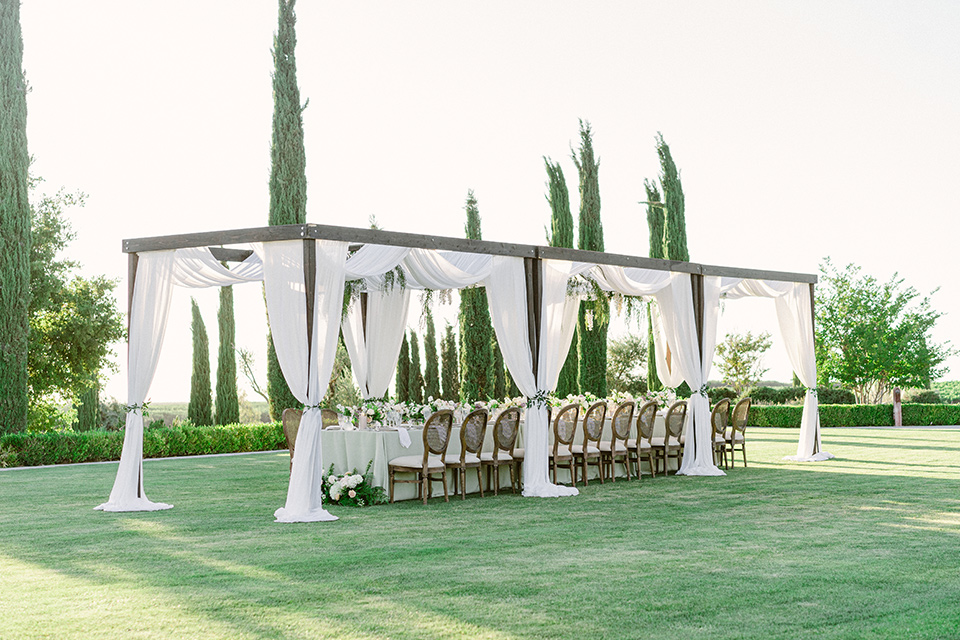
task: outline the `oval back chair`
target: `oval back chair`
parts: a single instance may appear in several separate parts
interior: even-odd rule
[[[466,473],[468,468],[476,468],[480,493],[483,498],[483,492],[480,456],[484,441],[489,414],[486,409],[479,409],[472,412],[465,417],[460,428],[460,455],[445,455],[444,460],[447,467],[454,470],[454,494],[458,493],[458,485],[461,498],[465,500],[466,486]]]
[[[744,466],[747,466],[745,446],[745,431],[747,426],[750,407],[752,402],[751,398],[747,397],[740,400],[735,407],[733,411],[730,431],[728,433],[729,438],[728,443],[730,455],[730,463],[732,467],[734,463],[734,452],[736,447],[739,446],[743,454]]]
[[[722,461],[725,468],[727,468],[726,453],[726,441],[727,423],[730,407],[730,403],[729,399],[723,398],[716,403],[711,412],[712,442],[712,446],[714,457],[714,463],[718,465]]]
[[[633,458],[636,463],[637,477],[641,478],[640,460],[645,454],[653,478],[656,471],[651,443],[653,435],[658,406],[657,401],[648,401],[642,405],[637,413],[637,437],[627,441],[628,455],[628,461]]]
[[[290,454],[290,468],[292,472],[292,465],[295,449],[295,445],[299,427],[303,412],[302,410],[288,408],[283,410],[282,415],[282,426],[284,434]]]
[[[557,484],[557,467],[562,464],[569,469],[571,482],[573,482],[574,476],[573,456],[571,449],[575,438],[580,408],[578,404],[568,404],[559,409],[553,419],[553,430],[554,440],[549,455],[550,464],[552,471],[553,484]]]
[[[665,434],[663,438],[655,437],[651,440],[651,446],[654,451],[656,459],[663,461],[663,469],[665,476],[669,469],[669,458],[675,457],[679,466],[681,460],[683,445],[680,440],[683,433],[683,428],[687,407],[687,401],[681,400],[674,403],[668,410],[665,420]]]
[[[583,474],[583,483],[588,486],[587,470],[589,465],[597,466],[600,473],[600,482],[604,483],[600,451],[600,444],[607,407],[606,401],[599,401],[590,406],[584,415],[583,422],[583,443],[579,445],[574,444],[571,448],[575,461],[575,475],[578,464]],[[576,475],[573,482],[576,484]]]
[[[608,472],[611,479],[615,481],[616,471],[615,465],[618,459],[622,460],[626,469],[627,476],[630,480],[631,474],[627,443],[630,439],[632,422],[636,404],[631,399],[620,403],[614,410],[611,422],[611,440],[600,442],[601,458],[601,471],[602,475]]]
[[[494,494],[498,495],[500,480],[500,466],[509,466],[511,482],[511,488],[515,493],[519,482],[512,454],[516,444],[516,440],[519,433],[520,411],[518,407],[512,407],[503,411],[498,417],[495,423],[493,432],[494,446],[492,452],[484,452],[480,454],[481,465],[487,468],[487,475],[488,490],[491,474],[495,473]]]
[[[426,504],[428,498],[432,496],[432,482],[442,481],[445,501],[449,501],[446,471],[444,460],[453,424],[453,412],[449,410],[442,410],[432,413],[423,428],[423,456],[412,455],[395,458],[389,462],[389,477],[390,501],[394,502],[394,483],[416,483],[418,487],[418,497]],[[416,479],[412,480],[395,479],[396,472],[416,474]],[[439,477],[433,474],[440,473]]]

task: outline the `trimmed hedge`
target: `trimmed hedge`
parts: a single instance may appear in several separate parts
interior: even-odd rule
[[[753,399],[754,403],[773,404],[783,404],[793,401],[802,401],[806,392],[805,387],[773,387],[761,386],[752,388],[747,395]],[[856,404],[855,395],[850,390],[821,387],[818,391],[818,400],[824,404]]]
[[[893,404],[871,405],[834,405],[822,404],[819,406],[821,426],[826,427],[861,426],[893,426]],[[926,404],[902,404],[903,426],[960,425],[960,405]],[[749,424],[753,426],[776,427],[800,427],[803,407],[794,405],[788,406],[771,405],[773,406],[751,406]]]
[[[184,425],[144,429],[143,453],[145,458],[153,458],[286,449],[286,444],[280,423],[240,424],[218,426],[202,426]],[[29,466],[118,460],[122,450],[124,431],[65,431],[13,433],[0,436],[0,466]]]

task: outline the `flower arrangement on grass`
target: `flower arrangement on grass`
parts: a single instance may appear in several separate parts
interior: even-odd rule
[[[355,506],[359,507],[387,503],[389,499],[384,488],[373,484],[373,478],[370,470],[372,463],[371,459],[362,475],[355,469],[340,476],[333,474],[334,469],[332,464],[322,479],[322,483],[325,502],[347,506]]]

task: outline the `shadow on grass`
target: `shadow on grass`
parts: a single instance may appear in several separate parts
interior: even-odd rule
[[[425,507],[413,501],[361,510],[330,507],[342,519],[334,524],[273,524],[271,512],[284,501],[289,464],[284,454],[146,462],[147,495],[176,505],[173,511],[110,515],[90,510],[108,493],[115,466],[23,471],[0,477],[2,555],[98,593],[133,593],[128,629],[161,622],[150,617],[151,607],[161,616],[174,616],[183,635],[210,628],[224,637],[370,637],[729,638],[774,637],[788,627],[793,637],[853,637],[922,628],[956,629],[960,579],[952,569],[960,563],[960,481],[830,470],[830,462],[802,465],[781,462],[796,440],[774,438],[758,447],[748,468],[736,467],[720,478],[661,477],[590,485],[575,499],[526,499],[507,493],[496,498],[434,499]],[[890,460],[860,462],[896,466]],[[925,466],[914,459],[907,468]]]

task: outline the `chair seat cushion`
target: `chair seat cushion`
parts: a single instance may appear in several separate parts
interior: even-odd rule
[[[657,436],[650,439],[650,443],[651,447],[659,448],[663,448],[665,445],[665,438]],[[671,436],[668,446],[675,447],[679,446],[684,443]]]
[[[583,445],[572,445],[571,448],[572,453],[576,455],[582,455],[584,451]],[[600,454],[600,449],[589,444],[586,448],[587,455],[596,454]]]
[[[422,468],[423,460],[422,455],[410,455],[395,458],[390,460],[389,465],[393,467]],[[428,469],[442,469],[445,465],[441,458],[431,455],[428,459]]]
[[[725,440],[729,442],[733,441],[737,443],[742,443],[744,440],[744,435],[741,433],[736,433],[732,435],[734,435],[734,439],[732,441],[729,433]]]
[[[510,455],[504,451],[500,451],[498,454],[498,461],[503,463],[510,462],[514,459]],[[481,462],[493,463],[493,452],[481,452],[480,457]]]
[[[572,459],[572,455],[566,448],[562,448],[557,451],[556,456],[552,450],[548,454],[550,458],[554,458],[558,460],[563,460]]]
[[[454,466],[459,466],[461,462],[460,455],[458,454],[448,454],[444,457],[444,461],[447,465]],[[476,465],[480,464],[480,458],[474,454],[470,453],[467,453],[464,458],[464,463],[468,465]]]
[[[512,456],[515,460],[522,460],[525,456],[525,452],[524,448],[514,448]]]
[[[644,450],[652,448],[650,441],[644,438],[640,438],[639,441],[637,439],[631,439],[627,440],[627,448],[632,450],[638,448]],[[638,447],[638,441],[640,446]]]
[[[603,452],[611,452],[611,441],[601,441],[599,449]],[[627,450],[627,445],[622,441],[617,441],[615,451],[625,453]]]
[[[725,437],[721,434],[716,434],[714,437],[714,442],[718,444],[721,444],[726,442],[726,441]]]

